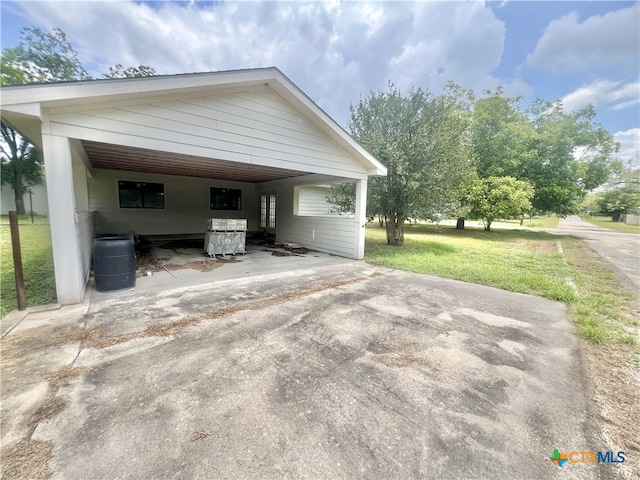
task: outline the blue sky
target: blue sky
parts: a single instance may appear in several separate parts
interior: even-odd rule
[[[639,163],[640,149],[640,6],[638,2],[473,1],[369,2],[354,1],[178,2],[86,1],[9,2],[1,1],[2,48],[17,45],[21,27],[62,28],[91,74],[98,76],[114,64],[152,66],[161,74],[277,66],[337,121],[344,126],[349,116],[349,105],[372,91],[384,90],[390,80],[404,90],[417,85],[438,94],[449,79],[478,93],[503,85],[507,94],[523,96],[525,105],[537,96],[548,100],[563,99],[567,111],[592,103],[596,108],[599,120],[621,144],[620,158]]]

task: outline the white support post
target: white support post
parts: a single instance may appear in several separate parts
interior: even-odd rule
[[[356,180],[356,193],[355,216],[356,228],[355,251],[355,259],[364,259],[365,235],[366,234],[365,227],[367,222],[366,213],[367,187],[367,179]]]
[[[82,302],[84,291],[83,277],[77,244],[76,220],[72,154],[69,139],[65,137],[61,137],[43,134],[43,155],[47,181],[47,192],[49,207],[49,216],[53,253],[57,298],[58,302],[62,304],[73,304]]]

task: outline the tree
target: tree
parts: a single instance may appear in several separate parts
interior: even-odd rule
[[[42,183],[43,179],[43,168],[39,151],[7,125],[3,122],[0,127],[3,142],[0,145],[0,151],[2,155],[0,166],[0,173],[3,184],[9,185],[13,188],[16,207],[16,212],[20,215],[26,214],[26,210],[24,204],[24,195],[27,191],[28,187]]]
[[[103,74],[103,78],[113,79],[122,78],[144,77],[148,77],[156,75],[155,69],[151,67],[143,65],[139,65],[138,67],[130,67],[126,68],[119,64],[114,65],[116,66],[109,67],[109,73]]]
[[[469,118],[470,93],[450,83],[442,95],[436,96],[420,88],[413,88],[405,95],[391,83],[388,92],[371,93],[369,97],[360,101],[358,105],[351,105],[351,112],[348,128],[352,136],[387,167],[387,176],[372,181],[371,191],[376,197],[377,202],[372,202],[384,217],[388,244],[400,247],[404,242],[403,225],[410,213],[414,215],[433,209],[435,204],[444,205],[457,198],[460,186],[471,170],[464,137]]]
[[[64,32],[56,27],[51,33],[44,32],[40,29],[35,27],[26,27],[21,30],[21,43],[16,47],[3,49],[1,66],[2,66],[1,80],[3,85],[79,80],[85,80],[91,78],[80,62],[76,52],[68,41]]]
[[[575,112],[565,113],[561,102],[546,102],[538,99],[528,111],[536,131],[535,146],[538,159],[525,165],[523,176],[534,185],[535,195],[532,203],[535,210],[563,214],[574,213],[579,203],[588,192],[606,183],[616,164],[612,155],[619,149],[611,134],[595,121],[595,111],[591,104]]]
[[[600,194],[597,202],[600,212],[610,216],[614,222],[619,221],[622,214],[633,213],[638,213],[640,210],[640,188],[636,185],[628,185],[623,187],[615,188],[605,191]]]
[[[16,47],[3,49],[0,61],[1,67],[0,78],[2,85],[10,85],[39,82],[78,80],[91,78],[77,58],[77,54],[60,29],[55,29],[49,34],[37,28],[29,27],[21,31],[21,43]],[[0,146],[2,171],[2,183],[10,185],[13,189],[17,213],[22,215],[26,213],[24,205],[24,196],[29,186],[42,183],[44,179],[42,159],[39,151],[22,137],[9,125],[3,121],[0,125],[2,140]]]
[[[26,27],[21,32],[21,41],[18,46],[3,49],[0,59],[0,81],[2,85],[10,85],[62,81],[86,80],[92,78],[78,59],[77,53],[68,41],[64,32],[57,28],[48,33],[34,27]],[[2,172],[2,183],[10,185],[14,191],[17,214],[25,214],[24,197],[27,187],[44,182],[42,158],[39,151],[16,132],[9,124],[1,122],[2,141],[0,145]],[[120,64],[109,68],[109,73],[103,76],[107,78],[140,77],[155,75],[153,67],[143,66],[125,68]]]
[[[494,92],[487,91],[487,97],[479,99],[475,102],[472,126],[472,148],[477,167],[476,171],[481,178],[507,176],[517,178],[522,177],[525,165],[536,161],[537,155],[535,148],[535,141],[536,133],[533,125],[522,111],[520,105],[521,97],[504,97],[502,88],[498,87]]]
[[[469,215],[474,218],[482,218],[485,231],[490,231],[491,223],[497,219],[511,219],[516,218],[531,208],[531,200],[534,194],[533,188],[528,182],[517,180],[512,177],[488,177],[478,179],[472,183],[466,195],[466,203],[469,207]]]

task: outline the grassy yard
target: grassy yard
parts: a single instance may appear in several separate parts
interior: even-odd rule
[[[55,301],[55,286],[49,225],[42,220],[37,224],[32,225],[30,217],[25,217],[20,220],[20,236],[27,302],[28,306],[41,305]],[[7,218],[3,217],[0,221],[0,318],[17,307],[14,270],[11,243],[10,230]]]
[[[405,229],[405,245],[400,248],[386,246],[385,230],[375,226],[367,226],[366,258],[369,262],[409,271],[428,274],[495,287],[510,291],[536,295],[566,303],[572,311],[577,330],[584,337],[596,343],[621,342],[637,347],[636,337],[627,331],[627,327],[637,328],[635,297],[622,287],[608,266],[604,264],[578,239],[525,230],[497,230],[489,232],[473,228],[462,230],[413,224]]]
[[[524,221],[522,227],[519,220],[504,220],[494,221],[491,226],[491,228],[507,228],[511,229],[518,228],[556,228],[560,218],[556,216],[544,216],[542,217],[535,217],[531,219],[527,218]],[[466,225],[473,227],[483,227],[482,221],[467,220]]]
[[[620,222],[613,222],[611,217],[599,216],[591,216],[585,215],[580,217],[588,222],[601,227],[618,231],[624,233],[635,233],[640,234],[640,226],[636,225],[628,225],[624,223]]]

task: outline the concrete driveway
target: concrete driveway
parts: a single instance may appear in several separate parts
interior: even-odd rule
[[[270,279],[246,279],[203,290],[183,292],[106,306],[102,311],[84,314],[78,309],[46,312],[28,318],[6,338],[15,340],[48,330],[64,319],[69,326],[80,320],[86,330],[101,326],[103,344],[84,340],[57,347],[59,356],[86,370],[54,393],[66,408],[35,425],[31,440],[53,444],[49,466],[55,479],[273,478],[362,479],[415,478],[475,479],[598,478],[610,465],[569,464],[560,469],[548,459],[554,450],[596,450],[601,446],[588,416],[578,345],[563,305],[539,298],[432,277],[376,268],[359,261],[343,263]],[[141,333],[148,326],[153,301],[188,320],[159,336]],[[18,360],[3,372],[3,383],[28,379],[45,366],[34,358]],[[3,432],[21,427],[6,412],[21,412],[16,401],[29,397],[24,391],[7,398],[5,390]],[[147,315],[147,322],[118,321],[129,316]],[[57,358],[49,347],[49,369]]]

